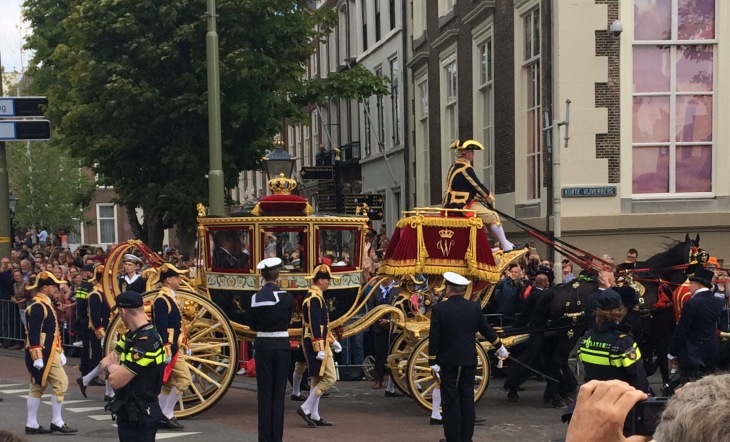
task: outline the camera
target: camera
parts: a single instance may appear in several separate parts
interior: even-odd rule
[[[653,397],[643,401],[639,402],[633,407],[628,416],[627,420],[630,425],[631,435],[652,436],[660,420],[661,415],[665,408],[669,398],[665,397]]]
[[[614,20],[609,27],[609,32],[612,36],[616,37],[620,36],[623,31],[623,27],[622,23],[618,20]]]

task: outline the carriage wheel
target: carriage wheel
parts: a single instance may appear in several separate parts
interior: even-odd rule
[[[430,368],[428,357],[428,338],[424,338],[416,346],[408,362],[407,369],[408,385],[417,403],[428,411],[432,411],[432,391],[437,386]],[[485,392],[489,382],[490,370],[489,361],[486,353],[479,343],[475,342],[477,353],[477,365],[476,369],[474,397],[475,403],[479,401]]]
[[[185,290],[177,290],[176,295],[180,300],[192,356],[186,357],[186,361],[194,382],[183,395],[176,407],[175,418],[190,417],[201,413],[214,405],[226,392],[235,376],[238,364],[236,335],[227,317],[213,302],[203,295]],[[105,346],[105,353],[113,350],[119,336],[127,331],[118,315],[110,325]],[[144,300],[151,303],[158,291],[144,293]]]
[[[411,393],[407,383],[407,369],[408,359],[411,353],[412,347],[406,340],[405,335],[400,333],[391,345],[389,355],[387,359],[387,365],[390,375],[399,391],[410,398]]]

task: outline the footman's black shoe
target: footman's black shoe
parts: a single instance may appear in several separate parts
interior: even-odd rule
[[[102,399],[106,402],[110,402],[114,401],[114,396],[112,396],[104,395],[104,399]]]
[[[318,426],[333,426],[333,423],[326,421],[322,418],[318,419],[320,420],[313,420],[314,423]]]
[[[302,402],[306,400],[306,398],[301,395],[298,396],[293,394],[290,397],[292,401],[298,401]]]
[[[83,377],[78,377],[76,380],[76,381],[79,386],[81,392],[84,398],[87,398],[87,392],[86,394],[87,385],[86,387],[83,383]]]
[[[180,430],[184,429],[184,426],[178,422],[175,418],[170,419],[163,415],[162,418],[158,425],[158,429]]]
[[[307,422],[308,427],[313,428],[317,426],[316,422],[307,414],[304,411],[300,406],[296,411],[298,415],[302,417],[306,424]]]
[[[430,425],[442,425],[442,419],[436,419],[432,417],[430,419]]]
[[[41,426],[37,428],[33,428],[25,426],[25,434],[32,435],[48,434],[52,432],[51,431]]]
[[[403,397],[403,394],[402,394],[398,392],[392,392],[386,391],[385,393],[385,397]]]
[[[61,426],[58,426],[52,423],[51,422],[50,428],[50,432],[59,432],[63,434],[70,434],[77,433],[78,429],[73,428],[69,427],[67,423],[65,423]]]

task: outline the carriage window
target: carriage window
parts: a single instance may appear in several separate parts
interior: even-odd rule
[[[209,232],[209,238],[210,244],[208,260],[213,271],[217,271],[230,272],[250,269],[250,249],[251,229],[247,228],[235,228],[233,229],[211,229]]]
[[[303,227],[295,228],[288,227],[284,228],[275,228],[266,228],[262,234],[262,258],[278,257],[282,259],[285,270],[296,272],[301,272],[308,271],[307,262],[307,249],[306,232]]]
[[[317,246],[318,255],[320,262],[329,263],[335,272],[340,268],[351,268],[359,265],[358,253],[360,253],[359,240],[360,242],[360,230],[357,228],[327,228],[318,230]]]

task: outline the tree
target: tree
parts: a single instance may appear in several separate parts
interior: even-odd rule
[[[143,209],[144,219],[141,225],[134,216],[129,220],[135,235],[156,250],[161,248],[163,230],[177,224],[182,246],[193,244],[196,202],[207,202],[208,148],[204,2],[197,0],[25,0],[24,14],[34,30],[26,46],[36,51],[30,68],[34,92],[49,96],[49,114],[59,135],[51,143],[64,148],[103,178],[100,184],[113,185],[118,195],[117,201],[133,215],[137,206]],[[226,188],[235,186],[240,171],[258,168],[261,158],[285,117],[299,113],[297,97],[311,91],[303,84],[304,68],[317,40],[330,32],[335,17],[331,9],[312,10],[305,0],[218,0],[223,165]]]
[[[14,223],[22,227],[46,228],[50,233],[62,229],[69,231],[76,230],[77,222],[83,221],[83,210],[90,203],[95,187],[93,181],[79,166],[79,162],[68,155],[57,152],[49,142],[12,142],[7,144],[10,185],[13,194],[19,198],[14,219]]]

